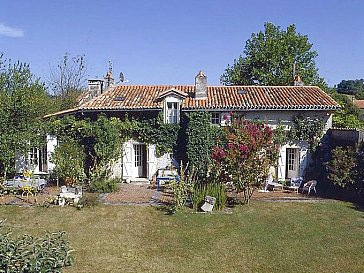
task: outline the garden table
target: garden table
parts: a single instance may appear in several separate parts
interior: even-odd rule
[[[293,185],[289,186],[285,186],[284,188],[295,192],[298,194],[299,186]]]
[[[30,187],[37,190],[43,190],[47,183],[48,182],[44,179],[36,178],[34,179],[20,179],[6,180],[4,183],[4,187],[7,188],[16,188],[20,189],[26,187]]]

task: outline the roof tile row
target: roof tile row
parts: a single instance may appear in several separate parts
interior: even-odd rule
[[[194,96],[194,85],[158,85],[154,86],[142,85],[123,85],[119,86],[115,86],[99,96],[81,105],[78,109],[99,110],[105,109],[112,110],[145,109],[162,109],[162,101],[157,99],[171,89],[177,90],[182,94],[187,94],[181,107],[186,110],[201,109],[237,109],[241,110],[260,109],[338,109],[339,105],[328,95],[319,88],[315,86],[209,86],[207,89],[207,99],[196,99]]]

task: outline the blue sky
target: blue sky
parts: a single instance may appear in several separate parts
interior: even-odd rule
[[[320,75],[324,77],[330,86],[337,84],[343,79],[351,79],[364,78],[364,1],[344,0],[275,1],[263,0],[248,1],[226,0],[167,0],[98,1],[94,0],[26,0],[10,1],[2,0],[0,12],[0,50],[6,58],[29,63],[34,74],[45,80],[49,78],[49,69],[55,66],[66,52],[72,55],[85,54],[87,62],[87,73],[90,78],[101,77],[106,73],[109,59],[113,61],[115,75],[123,71],[130,84],[193,84],[195,75],[202,69],[207,75],[209,84],[218,85],[220,76],[228,65],[242,53],[245,43],[252,33],[263,30],[264,22],[271,22],[284,28],[293,23],[301,34],[307,35],[319,55],[316,60]]]

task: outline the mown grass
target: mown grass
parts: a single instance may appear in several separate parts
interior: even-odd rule
[[[364,213],[354,208],[349,203],[335,202],[307,203],[272,203],[256,201],[250,205],[235,208],[231,214],[222,213],[206,214],[179,213],[169,216],[160,211],[150,207],[116,206],[101,206],[77,210],[69,207],[35,208],[23,208],[11,206],[0,206],[0,218],[7,218],[6,226],[12,228],[15,233],[29,233],[35,235],[43,234],[45,230],[53,231],[64,230],[75,252],[75,265],[66,269],[65,272],[301,272],[364,272]]]

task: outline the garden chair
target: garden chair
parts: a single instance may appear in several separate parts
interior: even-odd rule
[[[304,191],[307,191],[308,195],[309,195],[312,190],[317,194],[316,188],[317,182],[316,180],[311,180],[304,184],[304,185],[302,189],[302,193],[304,193]]]
[[[291,186],[293,186],[300,187],[303,182],[303,177],[293,177],[295,178],[291,178],[290,185]]]
[[[283,184],[275,182],[274,183],[273,176],[270,172],[270,174],[268,174],[267,182],[266,185],[266,189],[265,189],[266,191],[268,187],[271,187],[274,192],[276,188],[280,188],[283,192]]]
[[[297,194],[298,193],[300,188],[302,188],[303,182],[303,177],[293,177],[295,178],[291,178],[290,183],[286,188],[290,190],[294,190]]]

